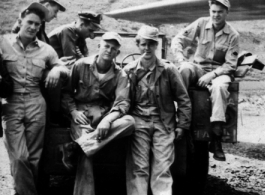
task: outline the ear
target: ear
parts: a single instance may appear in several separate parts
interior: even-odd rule
[[[118,50],[116,56],[114,57],[116,57],[120,54],[120,50]]]
[[[100,47],[100,42],[98,45],[98,50]]]
[[[17,23],[20,28],[22,24],[22,18],[18,18]]]

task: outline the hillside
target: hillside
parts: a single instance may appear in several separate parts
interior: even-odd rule
[[[141,5],[143,1],[141,0],[103,0],[99,1],[93,0],[77,0],[73,1],[67,0],[60,0],[65,6],[68,10],[64,13],[59,13],[58,18],[47,24],[46,31],[49,32],[54,28],[63,24],[69,23],[75,20],[77,16],[77,12],[81,10],[91,10],[102,13],[107,12],[112,10],[124,8],[132,6]],[[265,47],[265,42],[262,40],[265,40],[265,22],[262,20],[258,20],[254,21],[243,21],[231,22],[241,35],[240,42],[241,51],[245,50],[253,53],[258,54],[260,60],[265,62],[265,55],[264,51]],[[19,11],[33,0],[1,0],[0,5],[0,34],[9,33],[12,26],[16,20],[18,16]],[[121,32],[136,32],[142,24],[139,23],[119,20],[111,19],[113,18],[104,17],[102,23],[102,24],[106,30],[111,30]],[[174,61],[174,58],[169,48],[170,41],[175,34],[187,24],[173,24],[171,25],[162,25],[159,27],[162,33],[165,33],[168,39],[168,52],[167,59]],[[265,72],[256,71],[251,71],[245,79],[250,80],[265,80],[265,75],[264,77]],[[154,2],[160,0],[145,0],[145,3]]]

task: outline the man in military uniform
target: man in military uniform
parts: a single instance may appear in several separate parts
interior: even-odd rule
[[[55,29],[48,35],[50,42],[50,43],[57,53],[60,58],[64,56],[70,56],[76,59],[89,56],[88,55],[88,49],[86,43],[86,38],[90,38],[93,39],[94,37],[94,31],[101,29],[100,22],[102,18],[101,14],[97,14],[89,11],[82,11],[78,13],[78,17],[79,17],[77,21],[73,23],[61,26]]]
[[[211,95],[212,110],[212,114],[210,119],[212,128],[212,140],[210,144],[209,151],[213,153],[216,160],[225,161],[225,155],[222,149],[221,140],[223,129],[223,125],[226,121],[225,114],[229,95],[228,88],[230,82],[231,82],[237,63],[237,58],[239,50],[239,34],[230,24],[225,21],[230,8],[230,4],[229,0],[209,0],[210,12],[210,17],[200,18],[188,26],[176,36],[172,41],[171,48],[176,57],[177,61],[181,64],[179,70],[183,78],[186,87],[197,84],[198,86],[208,88]],[[191,45],[197,41],[197,49],[195,53],[193,62],[188,62],[183,52],[186,47]]]
[[[36,184],[38,176],[38,170],[40,158],[42,153],[44,138],[44,133],[46,121],[46,104],[40,91],[40,85],[44,70],[47,67],[51,69],[45,80],[45,87],[55,87],[61,75],[67,77],[68,73],[68,69],[62,64],[53,48],[47,44],[37,39],[36,35],[44,18],[48,15],[48,11],[45,7],[38,3],[32,3],[21,13],[21,17],[18,21],[20,28],[19,32],[10,36],[3,36],[0,40],[0,50],[5,64],[14,84],[12,94],[2,100],[2,121],[4,133],[4,141],[10,160],[11,174],[14,179],[14,186],[15,194],[24,195],[37,195]]]
[[[170,170],[171,165],[174,161],[174,139],[182,139],[185,133],[189,129],[191,118],[191,105],[189,97],[185,87],[183,83],[182,78],[177,69],[171,62],[157,58],[155,52],[158,45],[158,29],[150,26],[142,26],[138,32],[136,40],[141,56],[138,60],[132,62],[125,66],[124,70],[128,75],[131,81],[131,105],[130,114],[135,118],[135,130],[133,134],[131,145],[127,159],[127,169],[126,173],[127,179],[127,195],[147,195],[149,183],[153,194],[172,195],[172,184],[173,182]],[[173,102],[177,102],[178,107],[177,111]]]
[[[83,149],[78,163],[74,191],[74,195],[83,195],[94,194],[94,181],[92,165],[92,158],[95,153],[111,141],[118,138],[131,134],[134,129],[134,118],[126,114],[130,106],[128,77],[123,70],[112,61],[120,53],[119,49],[121,45],[121,38],[116,32],[107,32],[102,37],[99,47],[98,55],[80,59],[73,66],[69,83],[68,90],[64,91],[63,96],[63,104],[65,109],[71,116],[71,138]],[[67,167],[71,168],[70,164],[64,163]]]

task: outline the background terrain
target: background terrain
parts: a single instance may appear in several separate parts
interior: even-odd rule
[[[238,113],[238,144],[225,144],[225,149],[228,154],[226,163],[219,163],[210,158],[210,166],[209,183],[206,188],[206,194],[238,194],[242,195],[249,194],[265,194],[265,183],[263,183],[265,171],[264,168],[265,152],[265,80],[265,71],[251,70],[246,77],[240,80],[239,110]],[[113,10],[142,4],[143,0],[73,0],[59,0],[68,8],[67,12],[58,14],[58,18],[47,24],[46,29],[47,33],[57,26],[74,21],[77,17],[77,12],[83,10],[91,10],[103,13]],[[240,45],[241,51],[246,50],[258,55],[260,60],[265,62],[265,24],[264,20],[256,20],[254,21],[243,21],[231,22],[241,35],[240,40]],[[0,0],[0,34],[10,33],[11,28],[16,20],[21,9],[33,0]],[[2,139],[0,137],[0,195],[9,194],[12,187],[12,181],[9,170],[9,163]],[[126,21],[111,19],[113,18],[104,17],[102,24],[106,30],[111,30],[119,32],[130,32],[135,33],[142,24]],[[163,25],[159,26],[160,31],[165,34],[168,40],[168,59],[174,61],[174,58],[169,48],[172,37],[188,24],[172,24],[170,25]],[[72,183],[72,179],[64,178],[56,182],[51,183],[54,187],[70,183]],[[145,3],[159,1],[157,0],[144,0]]]

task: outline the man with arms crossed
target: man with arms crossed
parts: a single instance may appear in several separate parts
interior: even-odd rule
[[[134,118],[126,114],[130,106],[129,91],[129,85],[126,73],[112,61],[120,53],[119,49],[121,45],[121,38],[116,32],[107,32],[102,37],[100,42],[98,55],[80,59],[75,64],[72,69],[71,76],[69,83],[69,89],[63,93],[63,102],[64,106],[71,115],[71,137],[82,149],[78,163],[74,191],[74,195],[94,195],[94,181],[92,165],[92,155],[112,140],[125,136],[130,135],[134,129]],[[65,163],[70,168],[70,163],[69,166]]]
[[[191,115],[191,105],[190,100],[180,74],[175,66],[168,61],[157,58],[155,52],[158,45],[158,37],[159,33],[157,28],[146,26],[142,26],[138,32],[136,39],[136,43],[142,56],[137,60],[132,62],[125,66],[124,70],[129,76],[131,80],[132,91],[132,102],[130,114],[135,118],[135,130],[133,134],[130,150],[127,159],[127,169],[126,173],[127,177],[127,195],[147,195],[149,182],[153,195],[172,195],[172,185],[173,181],[171,176],[170,167],[174,161],[174,139],[178,140],[183,138],[185,131],[189,130]],[[175,109],[175,101],[178,105],[178,110]]]
[[[51,70],[45,81],[45,87],[55,87],[61,75],[66,77],[68,73],[67,67],[61,65],[56,53],[52,47],[37,39],[36,35],[40,27],[43,20],[48,13],[47,9],[39,3],[33,3],[21,13],[21,17],[18,21],[20,29],[18,33],[10,36],[1,37],[0,42],[0,47],[4,62],[11,77],[14,83],[14,88],[12,96],[2,99],[3,112],[2,110],[2,119],[4,134],[4,141],[10,159],[11,167],[11,173],[14,179],[14,185],[15,193],[21,195],[37,195],[36,184],[38,173],[38,166],[43,146],[46,117],[46,104],[41,94],[39,85],[41,80],[44,69],[48,66]]]
[[[212,136],[212,140],[209,147],[210,152],[214,153],[213,157],[217,160],[222,161],[226,160],[225,155],[222,149],[221,140],[223,130],[223,126],[226,121],[225,114],[227,106],[228,97],[229,97],[228,87],[237,64],[237,58],[239,50],[239,34],[230,24],[225,21],[230,8],[230,4],[229,0],[209,0],[210,11],[210,17],[200,18],[188,26],[173,39],[171,47],[175,55],[177,60],[180,64],[180,68],[179,70],[183,78],[184,83],[186,87],[197,84],[198,86],[208,88],[210,94],[212,106],[212,114],[210,119],[211,123]],[[198,46],[194,58],[194,62],[188,62],[183,54],[184,49],[197,41]]]

